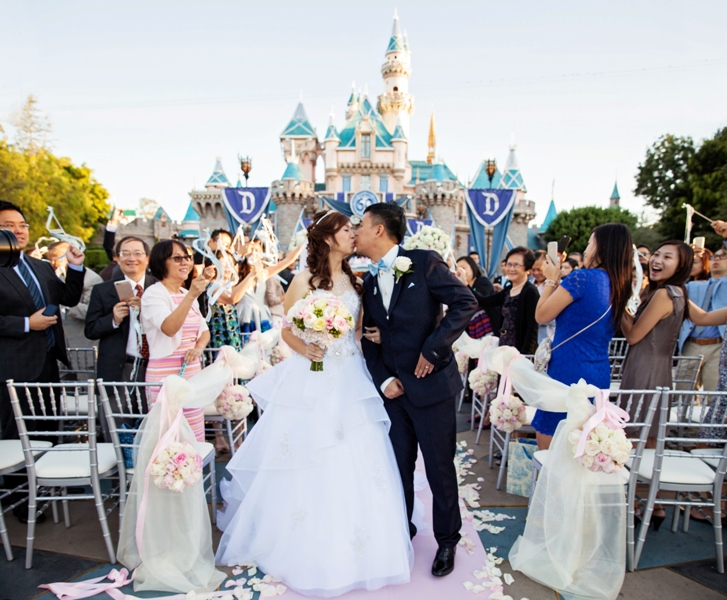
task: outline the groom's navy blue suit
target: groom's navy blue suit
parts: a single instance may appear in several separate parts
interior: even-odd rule
[[[458,280],[436,252],[424,250],[404,250],[399,247],[399,256],[410,257],[412,272],[402,276],[394,285],[388,312],[383,303],[377,277],[370,275],[364,279],[364,327],[377,326],[381,333],[381,344],[362,338],[362,349],[374,383],[381,393],[381,385],[391,377],[397,377],[402,383],[405,394],[391,401],[381,394],[391,422],[390,436],[402,479],[412,535],[416,531],[411,523],[414,501],[413,479],[418,445],[422,450],[428,481],[433,493],[433,530],[439,545],[447,547],[456,545],[460,538],[461,519],[458,503],[458,488],[453,461],[456,447],[456,431],[455,398],[462,388],[462,382],[452,352],[452,344],[461,334],[479,307],[472,292]],[[418,380],[414,373],[420,354],[434,365],[433,372]],[[447,305],[447,313],[443,317],[442,304]]]

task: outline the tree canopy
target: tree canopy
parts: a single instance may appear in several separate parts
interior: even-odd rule
[[[597,226],[607,223],[623,223],[632,229],[636,227],[638,220],[637,216],[627,210],[617,207],[602,208],[595,206],[587,206],[560,212],[550,224],[544,235],[545,241],[558,241],[564,235],[570,236],[572,240],[568,250],[573,251],[583,252],[588,244],[589,239],[593,229]]]
[[[35,99],[31,96],[20,114],[23,118],[21,131],[17,116],[15,122],[18,143],[11,144],[0,130],[0,199],[11,202],[21,207],[30,226],[30,240],[46,235],[47,207],[52,206],[57,217],[66,232],[88,241],[92,237],[99,222],[105,221],[110,209],[108,192],[94,177],[91,169],[85,165],[77,166],[68,157],[56,157],[45,145],[45,136],[50,129],[46,121],[38,115]]]
[[[685,204],[690,204],[698,211],[713,219],[725,219],[727,215],[727,127],[717,132],[713,138],[705,140],[697,149],[690,137],[678,137],[670,134],[662,136],[648,149],[643,163],[639,165],[634,192],[645,199],[646,203],[659,211],[660,217],[657,228],[664,238],[684,239],[686,216]],[[713,231],[707,221],[696,215],[693,220],[692,238],[699,235],[707,237],[708,246],[717,246],[721,240]]]

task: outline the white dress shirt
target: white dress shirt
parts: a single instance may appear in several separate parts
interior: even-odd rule
[[[130,308],[130,323],[126,349],[126,355],[134,357],[141,358],[140,349],[140,340],[137,339],[137,333],[133,321],[134,317]],[[124,280],[130,282],[134,295],[137,295],[136,286],[139,285],[144,289],[144,284],[145,276],[142,276],[141,280],[137,282],[127,276],[125,276]],[[112,324],[115,330],[121,325],[116,323],[112,319]]]
[[[378,281],[378,286],[381,294],[381,298],[385,309],[388,312],[395,283],[393,268],[393,264],[398,256],[399,250],[399,246],[394,245],[382,259],[388,268],[388,270],[379,270],[377,277]],[[380,388],[383,393],[388,385],[396,378],[390,377],[381,384]]]

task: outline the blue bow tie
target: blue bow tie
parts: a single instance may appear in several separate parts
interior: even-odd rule
[[[390,268],[382,257],[376,264],[369,264],[369,271],[372,276],[376,277],[380,271],[389,271]]]

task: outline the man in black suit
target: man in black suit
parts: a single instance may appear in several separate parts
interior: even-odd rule
[[[367,207],[357,232],[356,251],[373,261],[371,272],[364,280],[364,337],[362,347],[368,368],[375,384],[379,389],[391,421],[390,436],[402,479],[412,538],[417,530],[411,522],[414,502],[414,473],[418,445],[422,450],[427,476],[433,495],[433,530],[439,546],[432,568],[434,576],[443,576],[452,572],[461,523],[454,458],[456,447],[456,397],[463,386],[452,351],[452,344],[461,334],[479,307],[471,291],[458,280],[436,252],[424,250],[406,251],[398,245],[404,238],[406,227],[404,211],[398,205],[381,203]],[[442,304],[447,304],[447,314],[442,316]]]
[[[147,271],[149,259],[149,247],[142,239],[132,236],[126,236],[117,243],[115,250],[120,273],[107,282],[98,284],[93,289],[86,314],[85,335],[90,339],[100,339],[98,353],[97,376],[105,381],[144,381],[148,357],[148,348],[146,348],[138,317],[143,291],[157,281]],[[129,282],[126,288],[131,290],[132,296],[121,299],[116,284],[123,281]]]
[[[58,359],[68,366],[63,326],[57,314],[59,305],[72,307],[77,305],[83,292],[84,272],[84,254],[71,244],[67,251],[68,271],[65,283],[57,277],[49,263],[35,259],[23,254],[17,266],[13,268],[0,268],[0,347],[3,356],[0,362],[0,426],[2,430],[2,439],[18,439],[18,431],[5,381],[11,379],[20,382],[59,382]],[[0,228],[13,231],[21,249],[27,248],[29,240],[29,229],[22,210],[12,203],[0,201]],[[16,507],[15,512],[21,521],[27,520],[27,505]],[[19,394],[20,405],[25,413],[30,411],[25,395]],[[43,312],[51,305],[57,307],[54,316],[44,316]],[[43,401],[48,404],[51,397],[45,396]],[[34,397],[34,403],[39,404],[41,400]],[[34,424],[30,421],[27,428],[32,429]],[[13,483],[18,484],[14,476]]]

